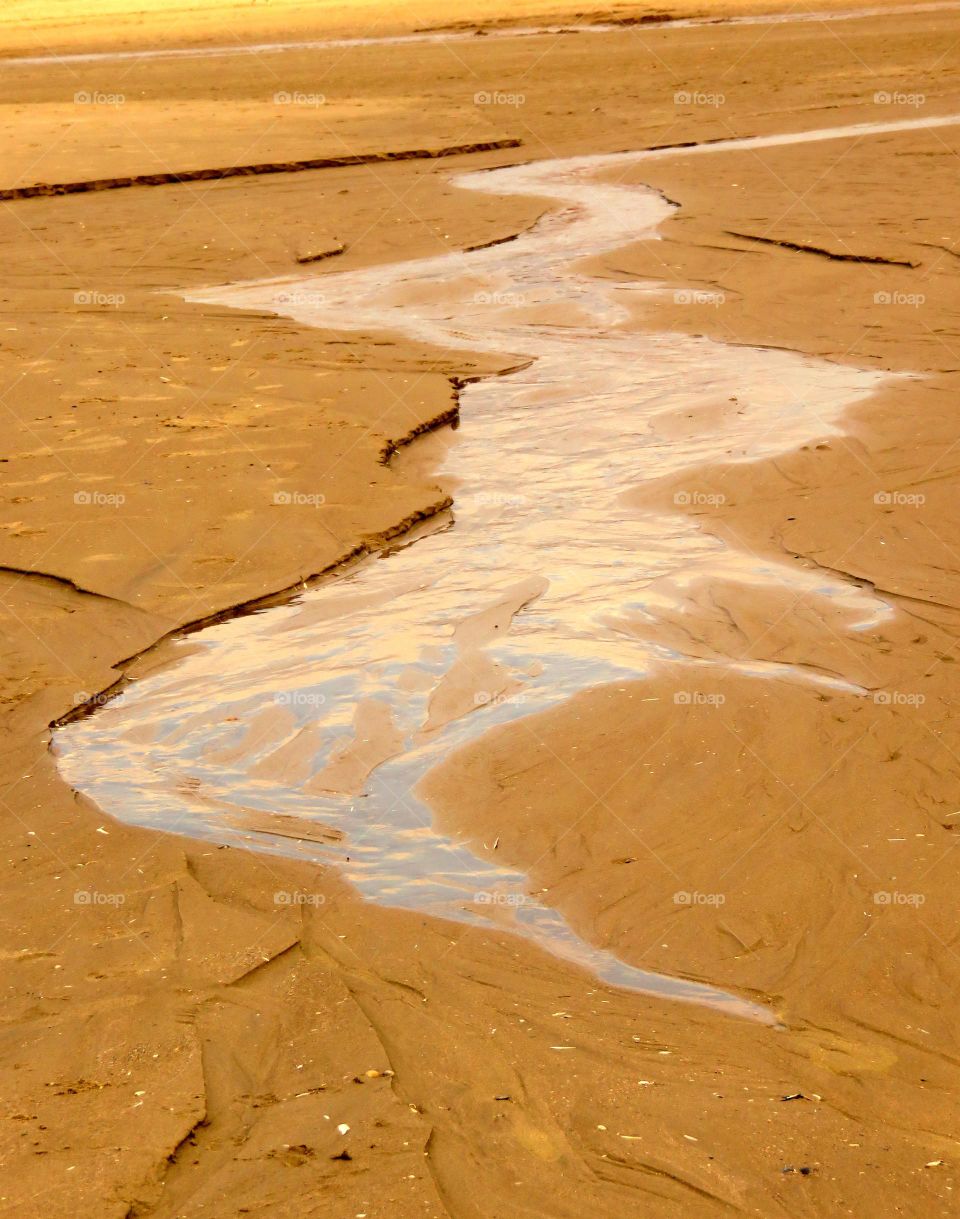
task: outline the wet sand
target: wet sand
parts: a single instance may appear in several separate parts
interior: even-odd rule
[[[948,9],[956,0],[919,0],[915,6],[900,1],[859,5],[848,0],[827,0],[805,8],[756,0],[738,0],[690,5],[668,0],[651,7],[619,3],[587,10],[559,0],[519,0],[508,8],[496,0],[471,0],[452,16],[448,7],[431,0],[421,0],[414,9],[399,0],[273,0],[268,4],[237,5],[235,0],[182,0],[173,7],[164,0],[105,0],[93,11],[80,0],[9,0],[0,23],[3,51],[28,50],[34,54],[92,55],[147,50],[163,52],[194,47],[258,48],[298,40],[305,41],[433,38],[437,31],[474,37],[479,29],[488,36],[505,27],[524,29],[555,25],[569,28],[582,22],[655,27],[665,21],[742,21],[817,20],[822,13],[852,13],[875,17],[906,10]]]
[[[273,159],[521,136],[524,148],[443,163],[412,163],[4,204],[2,236],[10,264],[3,348],[9,417],[2,546],[5,634],[4,838],[10,866],[1,945],[7,969],[3,1214],[497,1214],[952,1214],[956,959],[951,873],[957,779],[950,684],[957,629],[954,429],[957,311],[952,185],[958,130],[949,125],[617,164],[610,186],[657,190],[675,205],[652,240],[644,224],[575,265],[592,309],[622,298],[645,367],[666,333],[677,338],[659,450],[701,459],[626,467],[590,528],[631,551],[637,522],[671,519],[707,553],[748,555],[760,585],[728,562],[661,570],[646,611],[609,622],[625,650],[659,657],[656,670],[592,682],[447,748],[418,785],[439,833],[524,874],[585,941],[640,969],[715,986],[777,1010],[783,1029],[611,987],[523,936],[361,900],[335,862],[343,828],[321,812],[308,837],[333,852],[326,866],[130,826],[70,791],[57,772],[46,726],[127,672],[138,690],[173,677],[164,635],[304,581],[346,557],[411,542],[394,560],[471,535],[471,502],[458,506],[458,451],[494,487],[509,426],[470,452],[470,404],[536,393],[535,366],[511,379],[503,346],[387,326],[378,311],[309,320],[260,300],[240,312],[202,293],[211,286],[303,276],[297,257],[342,243],[346,250],[321,265],[339,315],[402,260],[438,259],[530,230],[554,200],[462,190],[450,178],[501,164],[939,116],[960,110],[951,56],[956,14],[862,18],[834,33],[814,24],[591,34],[589,40],[476,39],[465,62],[428,43],[402,63],[385,47],[324,66],[322,115],[277,111],[273,93],[319,90],[314,52],[285,52],[282,76],[254,55],[222,62],[137,65],[139,101],[85,117],[52,141],[75,68],[23,67],[4,79],[23,142],[7,184],[243,160],[254,141]],[[720,392],[683,420],[684,360],[704,376],[713,350],[732,351],[731,376],[747,383],[765,348],[777,371],[809,363],[860,389],[833,412],[805,396],[789,433],[742,434],[744,453],[714,452],[706,438],[748,426]],[[328,612],[329,577],[285,612],[320,630],[371,613],[361,599]],[[539,302],[524,326],[570,325],[571,302]],[[117,92],[129,65],[99,63],[80,86]],[[357,757],[324,781],[355,792],[372,759]],[[407,441],[460,406],[463,432]],[[477,90],[524,94],[523,105],[480,107]],[[496,523],[478,502],[472,533],[496,539]],[[202,663],[200,634],[178,645],[183,665]],[[412,71],[432,106],[404,104]],[[483,649],[493,615],[459,642]],[[529,600],[519,592],[503,622],[520,623]],[[145,721],[136,748],[149,765],[153,729]],[[475,329],[490,330],[491,301],[481,301]],[[420,309],[452,306],[423,289]],[[547,445],[527,423],[531,453]]]

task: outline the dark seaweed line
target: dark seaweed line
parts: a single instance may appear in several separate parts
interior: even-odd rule
[[[74,194],[120,189],[138,186],[160,186],[249,176],[294,173],[312,170],[421,159],[434,159],[521,147],[522,141],[518,138],[501,139],[446,147],[438,149],[411,149],[377,153],[362,153],[284,162],[275,162],[157,173],[59,183],[38,183],[26,186],[0,189],[0,201]]]

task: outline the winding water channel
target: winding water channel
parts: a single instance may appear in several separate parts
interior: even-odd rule
[[[377,330],[449,348],[501,353],[526,367],[464,387],[461,424],[437,477],[455,488],[454,520],[383,557],[372,557],[284,605],[211,627],[171,647],[172,664],[132,685],[118,698],[56,732],[55,749],[65,778],[120,820],[334,864],[366,899],[476,924],[509,913],[508,926],[614,985],[712,1005],[770,1022],[768,1010],[707,985],[639,970],[577,937],[527,878],[439,834],[414,789],[434,762],[497,724],[531,715],[594,685],[637,679],[665,662],[850,687],[842,677],[792,666],[689,658],[645,641],[643,626],[686,604],[692,584],[717,577],[831,599],[851,632],[875,624],[892,611],[866,590],[797,565],[758,560],[702,533],[688,514],[638,512],[624,506],[624,494],[646,479],[687,474],[695,491],[698,470],[712,463],[757,461],[839,433],[844,410],[875,391],[885,376],[795,354],[637,330],[667,286],[596,279],[580,269],[581,260],[655,234],[673,207],[652,189],[605,180],[649,157],[704,154],[931,125],[911,120],[658,152],[557,160],[460,175],[453,182],[464,190],[548,198],[555,209],[515,241],[482,249],[354,271],[214,288],[188,295],[196,301],[275,312],[321,328]]]

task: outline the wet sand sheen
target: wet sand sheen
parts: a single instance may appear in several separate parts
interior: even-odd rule
[[[541,26],[485,27],[482,21],[476,24],[485,37],[511,38],[569,34],[612,33],[632,27],[647,35],[661,29],[738,26],[775,26],[800,23],[840,22],[890,16],[949,12],[958,6],[950,0],[934,0],[934,2],[820,11],[791,11],[778,13],[689,18],[667,17],[637,23],[600,21],[588,24],[569,23]],[[139,61],[191,58],[225,57],[248,54],[259,55],[303,51],[470,41],[476,37],[476,29],[421,31],[407,34],[193,47],[52,54],[12,57],[0,60],[4,66],[27,66],[49,63],[63,64],[134,60]]]
[[[61,769],[72,784],[122,819],[335,863],[366,898],[475,923],[493,911],[510,916],[504,924],[577,961],[611,984],[717,1006],[768,1021],[768,1011],[708,986],[637,970],[578,938],[521,874],[496,864],[493,843],[483,859],[434,832],[414,788],[436,759],[495,724],[520,719],[597,683],[633,679],[663,663],[704,664],[644,641],[642,624],[683,606],[693,582],[721,575],[755,586],[789,587],[827,597],[847,630],[867,629],[890,612],[885,604],[851,584],[792,566],[758,562],[701,535],[685,515],[635,517],[620,501],[639,482],[718,461],[753,461],[838,432],[842,410],[871,393],[885,378],[784,352],[751,350],[673,335],[642,335],[629,327],[663,286],[616,285],[577,274],[575,261],[654,233],[671,206],[650,190],[598,183],[594,177],[656,154],[628,154],[513,167],[455,179],[466,189],[542,196],[564,205],[524,236],[504,246],[356,272],[216,289],[192,299],[275,311],[319,326],[388,329],[442,346],[507,353],[533,362],[521,372],[468,386],[462,397],[463,427],[441,473],[457,479],[455,528],[428,534],[385,560],[371,560],[288,606],[230,622],[191,637],[191,654],[56,736]],[[708,663],[762,677],[773,673],[850,688],[842,674],[816,674],[782,665],[744,665],[732,660]],[[762,146],[928,125],[912,121],[763,139]],[[289,837],[290,817],[308,822],[303,843]]]

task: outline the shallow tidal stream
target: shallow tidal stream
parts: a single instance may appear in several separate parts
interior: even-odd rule
[[[644,971],[579,938],[527,877],[438,833],[414,789],[433,764],[491,727],[534,714],[589,687],[639,679],[665,663],[781,677],[852,690],[842,677],[784,665],[693,659],[645,640],[644,626],[685,607],[697,582],[719,578],[829,599],[851,632],[876,625],[891,609],[868,591],[800,565],[758,560],[704,534],[683,509],[659,515],[625,507],[624,495],[648,479],[689,474],[693,494],[699,469],[717,463],[758,461],[841,433],[843,413],[886,381],[885,376],[795,354],[638,330],[669,286],[594,278],[579,268],[581,261],[655,234],[673,208],[656,191],[610,180],[648,157],[703,154],[904,128],[910,121],[672,150],[556,160],[459,175],[452,181],[466,191],[542,197],[554,208],[518,239],[481,249],[360,270],[220,287],[188,294],[190,300],[277,313],[318,327],[383,332],[442,347],[502,354],[521,370],[466,385],[461,392],[461,422],[436,477],[455,494],[452,521],[301,593],[291,603],[224,622],[169,645],[172,662],[55,734],[54,746],[64,778],[119,820],[333,864],[368,900],[514,931],[585,967],[611,985],[712,1005],[749,1018],[774,1021],[767,1009],[707,985]]]

